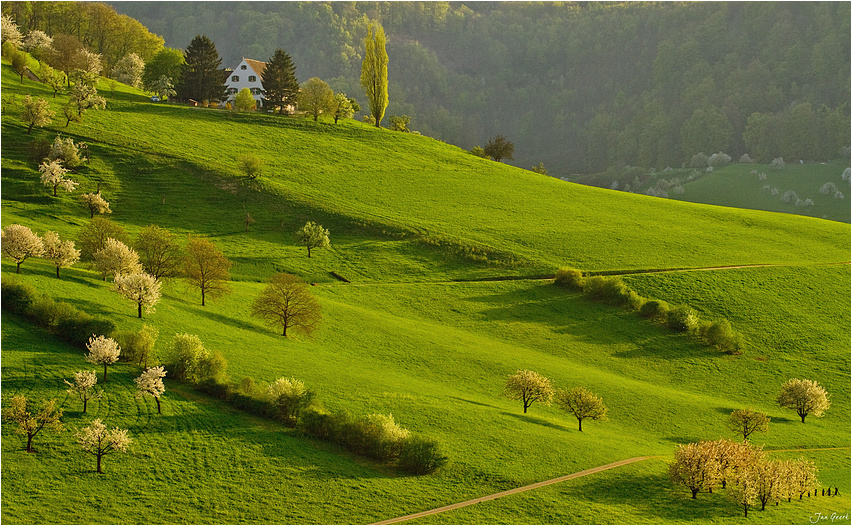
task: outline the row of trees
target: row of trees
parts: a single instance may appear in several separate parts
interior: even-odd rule
[[[807,493],[809,497],[812,491],[816,496],[816,488],[820,485],[817,479],[817,469],[812,461],[802,459],[794,460],[769,460],[762,448],[754,446],[747,441],[738,442],[719,439],[715,441],[706,441],[681,445],[675,450],[674,460],[669,466],[669,476],[673,483],[690,488],[694,500],[701,490],[711,492],[718,488],[727,489],[728,496],[742,506],[746,517],[750,508],[760,502],[762,511],[769,502],[777,504],[786,499],[788,503],[794,497],[801,499]]]

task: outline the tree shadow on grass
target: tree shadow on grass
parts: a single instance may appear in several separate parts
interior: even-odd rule
[[[571,431],[572,429],[545,419],[527,414],[521,414],[502,411],[500,414],[521,420],[530,423],[553,429],[565,432],[566,431]]]
[[[484,320],[494,322],[523,322],[549,326],[555,334],[568,335],[579,341],[623,349],[612,352],[612,357],[625,358],[655,357],[668,360],[707,357],[713,354],[708,347],[699,343],[686,334],[673,333],[670,329],[641,318],[625,308],[593,301],[575,293],[569,293],[551,284],[535,283],[526,289],[469,298],[469,301],[493,306],[480,311]],[[624,349],[625,343],[630,348]]]
[[[186,310],[194,314],[211,320],[219,324],[231,326],[240,329],[255,332],[267,332],[267,330],[262,326],[246,322],[236,318],[208,311],[200,306],[187,306]]]
[[[473,400],[468,399],[459,397],[451,396],[450,398],[464,402],[485,407],[487,407],[497,409],[501,409],[500,407],[493,405],[475,401]]]

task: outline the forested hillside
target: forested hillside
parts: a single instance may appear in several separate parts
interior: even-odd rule
[[[598,172],[627,165],[651,168],[679,167],[697,153],[726,152],[735,159],[745,153],[764,163],[779,156],[789,160],[824,160],[848,154],[850,119],[850,6],[849,2],[801,3],[776,2],[620,3],[501,3],[479,2],[318,3],[272,2],[230,4],[199,2],[117,2],[115,8],[134,17],[165,39],[167,46],[184,48],[198,32],[212,38],[227,65],[244,56],[267,61],[277,47],[283,47],[294,57],[300,82],[317,75],[364,102],[357,82],[368,20],[380,19],[389,37],[390,114],[408,114],[412,128],[465,148],[481,145],[497,133],[505,135],[515,143],[515,164],[527,168],[542,161],[552,175]]]

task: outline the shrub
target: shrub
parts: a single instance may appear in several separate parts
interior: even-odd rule
[[[363,435],[359,438],[366,455],[375,459],[386,461],[393,460],[399,457],[403,440],[409,436],[410,432],[397,424],[394,420],[392,415],[371,414],[364,417],[358,421],[359,432]]]
[[[693,155],[688,165],[693,168],[705,168],[708,164],[708,158],[706,154],[700,152],[694,155]]]
[[[305,387],[304,383],[293,378],[280,378],[268,386],[266,394],[267,399],[271,404],[277,408],[279,416],[284,423],[291,427],[295,427],[297,422],[299,413],[307,406],[315,395]]]
[[[731,162],[731,157],[723,152],[720,151],[711,155],[707,161],[710,166],[722,166],[727,164]]]
[[[660,300],[649,300],[642,305],[639,310],[639,315],[646,318],[662,318],[666,317],[670,308],[669,304],[667,302]]]
[[[177,333],[174,337],[171,345],[164,357],[164,362],[173,377],[182,380],[195,384],[200,383],[204,378],[202,374],[202,362],[208,359],[210,354],[197,335],[183,334]]]
[[[51,142],[44,138],[37,138],[30,142],[27,147],[28,155],[29,159],[34,163],[41,163],[47,158],[51,150]]]
[[[70,316],[66,318],[56,320],[56,330],[60,337],[74,344],[85,345],[91,336],[97,334],[108,338],[115,330],[115,324],[107,319],[94,318],[87,314],[74,309],[75,312]]]
[[[770,168],[774,170],[780,170],[784,168],[785,164],[783,158],[779,157],[774,159],[773,159],[770,164]]]
[[[741,163],[752,163],[754,162],[748,153],[744,153],[740,158],[739,161]]]
[[[741,336],[734,331],[729,321],[724,320],[715,321],[704,326],[701,331],[701,335],[710,345],[714,345],[718,349],[729,354],[740,354],[741,350],[742,342]]]
[[[592,299],[609,303],[616,305],[623,305],[627,303],[631,300],[631,294],[637,296],[619,277],[594,276],[586,279],[583,289],[587,296]]]
[[[156,358],[154,355],[154,347],[158,334],[157,329],[150,325],[146,324],[138,331],[121,331],[115,334],[114,338],[118,343],[122,350],[120,360],[139,364],[147,368],[149,362],[156,362]]]
[[[199,365],[199,373],[201,381],[212,381],[224,384],[228,383],[227,369],[228,365],[227,361],[221,352],[210,353],[202,359]]]
[[[36,298],[36,292],[34,288],[28,284],[14,280],[3,279],[0,285],[0,293],[2,308],[9,311],[20,314],[25,315],[29,314],[30,309]]]
[[[332,440],[335,435],[335,425],[336,427],[335,417],[324,410],[316,408],[310,408],[302,412],[297,426],[300,431],[308,436],[323,440]]]
[[[584,284],[584,278],[582,272],[579,270],[571,268],[561,268],[556,271],[555,280],[555,284],[574,290],[583,290]]]
[[[400,469],[415,475],[421,475],[433,473],[446,464],[448,458],[442,454],[436,441],[416,435],[411,435],[402,440],[397,465]]]
[[[698,326],[699,320],[697,315],[693,309],[686,305],[680,305],[668,311],[667,316],[667,325],[674,330],[683,332],[693,330]]]
[[[80,315],[80,311],[67,302],[56,302],[51,298],[47,296],[42,296],[35,301],[31,306],[29,316],[39,325],[45,327],[51,327],[56,325],[59,320],[67,319]]]

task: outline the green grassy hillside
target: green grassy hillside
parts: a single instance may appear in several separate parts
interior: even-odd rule
[[[155,312],[138,321],[134,309],[84,264],[66,271],[60,281],[42,259],[25,261],[19,279],[129,330],[150,322],[160,330],[159,350],[178,332],[197,333],[209,349],[225,354],[233,381],[248,377],[268,382],[285,375],[302,379],[328,408],[355,413],[391,413],[404,427],[438,440],[451,462],[434,476],[411,477],[231,409],[176,383],[168,383],[160,416],[151,400],[133,399],[134,366],[117,365],[104,400],[93,402],[87,415],[64,393],[62,379],[85,367],[82,350],[61,343],[16,316],[4,316],[2,326],[4,402],[16,392],[61,399],[69,429],[99,417],[130,430],[136,442],[129,456],[107,457],[105,477],[97,476],[69,434],[39,436],[36,455],[27,455],[11,426],[3,426],[3,522],[360,523],[390,518],[501,491],[634,456],[661,455],[659,460],[428,520],[432,522],[535,523],[740,523],[740,508],[716,493],[696,503],[665,480],[665,463],[678,443],[729,435],[723,420],[732,410],[749,405],[771,414],[770,430],[758,438],[769,449],[849,447],[849,265],[849,227],[848,223],[671,201],[568,184],[481,159],[431,139],[374,129],[356,122],[329,123],[153,104],[128,91],[80,124],[33,131],[50,141],[59,131],[90,144],[92,163],[74,175],[82,191],[93,191],[99,181],[114,211],[111,217],[133,233],[149,224],[210,237],[234,263],[233,294],[204,307],[180,281],[169,284]],[[590,270],[696,267],[771,262],[775,267],[630,276],[629,284],[645,296],[693,304],[705,318],[728,317],[747,342],[743,356],[724,356],[688,337],[538,280],[456,282],[452,280],[548,274],[567,263]],[[73,238],[89,217],[70,195],[50,196],[27,153],[28,137],[18,119],[7,113],[2,122],[2,224],[20,223]],[[284,338],[249,316],[249,304],[275,271],[293,272],[320,284],[312,289],[323,307],[324,323],[316,338]],[[559,388],[582,384],[597,392],[610,408],[610,421],[576,428],[576,421],[555,407],[536,405],[524,416],[519,403],[500,396],[507,375],[529,367],[553,379]],[[800,374],[818,380],[832,394],[832,407],[823,418],[805,424],[773,404],[780,382]],[[780,507],[748,517],[755,523],[805,522],[817,510],[848,512],[849,497]],[[813,453],[825,482],[850,495],[849,452]],[[332,247],[309,258],[292,233],[310,219],[331,229]],[[267,169],[251,182],[237,174],[236,157],[249,151],[263,159]],[[19,85],[3,66],[3,94],[43,93],[37,84]],[[242,220],[246,209],[258,220],[246,233]],[[648,506],[648,484],[654,487],[661,505]],[[15,266],[4,259],[0,271],[7,280]],[[334,281],[330,271],[351,279],[352,285]]]

